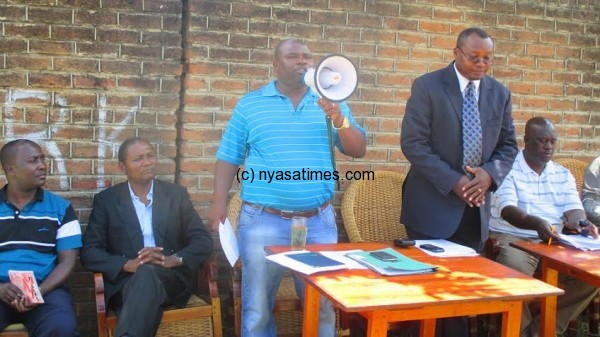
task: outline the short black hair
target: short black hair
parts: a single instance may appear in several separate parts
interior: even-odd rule
[[[552,122],[548,119],[544,117],[540,116],[536,116],[531,118],[526,122],[525,129],[525,137],[527,137],[529,133],[530,134],[532,129],[534,126],[541,127],[550,127],[554,130],[554,126]]]
[[[480,38],[485,39],[491,38],[491,36],[484,30],[478,27],[471,27],[462,31],[459,35],[457,39],[457,47],[462,47],[466,39],[473,34],[475,34],[480,37]]]
[[[5,172],[7,167],[7,166],[12,163],[16,155],[19,146],[27,144],[37,148],[41,149],[40,145],[30,140],[26,139],[18,139],[11,141],[4,145],[0,151],[0,162],[2,167]]]
[[[132,145],[140,142],[145,143],[152,147],[152,144],[147,140],[143,138],[139,137],[133,137],[126,139],[120,146],[118,152],[118,158],[119,162],[125,162],[128,148]]]

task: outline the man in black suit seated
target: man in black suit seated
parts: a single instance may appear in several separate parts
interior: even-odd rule
[[[127,181],[108,188],[95,196],[88,226],[84,234],[84,246],[81,257],[85,267],[95,272],[103,272],[107,305],[115,310],[118,317],[116,336],[146,337],[155,335],[161,320],[164,307],[170,305],[185,307],[190,295],[195,271],[212,253],[212,239],[195,210],[185,188],[174,184],[155,179],[156,154],[152,145],[146,140],[139,138],[130,138],[123,142],[118,151],[119,166],[127,177]]]

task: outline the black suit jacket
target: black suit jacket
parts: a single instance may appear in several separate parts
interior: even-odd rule
[[[410,169],[405,181],[401,222],[417,232],[436,238],[447,238],[453,235],[458,227],[467,204],[451,191],[463,174],[462,165],[462,109],[463,99],[453,62],[448,67],[419,77],[413,83],[402,125],[401,142],[402,151],[411,164]],[[493,180],[492,192],[498,187],[510,170],[515,157],[518,151],[512,117],[511,95],[508,89],[489,76],[484,76],[480,84],[479,106],[483,137],[481,167],[489,173]],[[487,193],[485,206],[480,208],[482,242],[487,239],[489,225],[490,205],[490,193]]]
[[[123,271],[122,268],[127,261],[136,258],[139,250],[144,246],[141,228],[130,195],[128,182],[118,184],[99,193],[94,198],[92,211],[83,239],[84,243],[81,258],[83,265],[90,270],[103,273],[105,285],[105,296],[107,303],[116,292],[120,291],[131,274]],[[189,297],[195,270],[212,254],[212,239],[195,210],[185,188],[174,184],[154,179],[153,206],[153,229],[156,245],[164,248],[164,255],[170,255],[176,253],[184,259],[184,265],[174,269],[187,284],[180,297],[176,299],[175,305],[184,306]]]

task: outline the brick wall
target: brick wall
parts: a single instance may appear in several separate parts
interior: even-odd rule
[[[405,172],[408,165],[399,148],[399,131],[411,82],[421,74],[446,66],[451,61],[457,33],[474,24],[486,29],[495,39],[496,59],[491,73],[512,90],[514,116],[521,145],[524,122],[535,114],[550,117],[559,129],[560,141],[557,156],[588,160],[600,154],[600,4],[595,0],[515,1],[465,0],[376,1],[372,0],[258,0],[254,1],[154,0],[0,0],[0,96],[2,140],[26,136],[43,144],[50,158],[52,173],[47,186],[72,200],[83,223],[87,222],[92,194],[122,179],[117,169],[115,150],[123,139],[135,135],[146,137],[158,146],[161,176],[187,186],[203,219],[211,199],[214,154],[233,107],[241,95],[262,85],[274,76],[271,65],[274,46],[284,37],[305,38],[317,57],[336,52],[349,56],[359,68],[360,86],[349,102],[356,118],[368,131],[368,155],[355,161],[338,155],[339,170],[387,169]],[[94,323],[89,274],[81,270],[72,278],[83,335],[93,335]]]

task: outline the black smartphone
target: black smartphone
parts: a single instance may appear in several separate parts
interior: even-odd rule
[[[416,245],[414,240],[402,239],[396,239],[394,240],[393,241],[394,245],[400,247],[404,248]]]
[[[444,249],[440,247],[430,244],[422,244],[418,247],[435,253],[439,253],[444,252]]]
[[[374,252],[370,252],[370,255],[382,261],[387,262],[392,262],[397,261],[397,257],[386,252],[382,251],[372,251]]]

